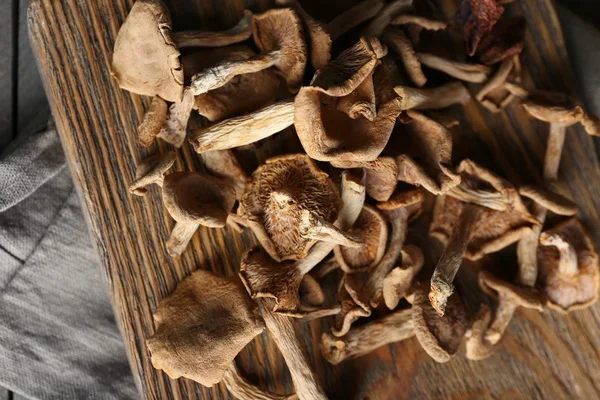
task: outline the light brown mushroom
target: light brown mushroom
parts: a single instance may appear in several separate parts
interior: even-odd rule
[[[462,178],[461,184],[449,191],[447,195],[437,197],[430,233],[447,247],[437,265],[431,281],[431,289],[430,298],[435,309],[443,316],[445,302],[453,290],[452,282],[464,257],[475,261],[484,255],[498,251],[517,241],[539,224],[538,220],[528,212],[516,190],[510,183],[470,160],[463,160],[457,169]]]
[[[413,5],[413,0],[392,0],[379,10],[379,12],[370,20],[368,24],[361,32],[361,36],[374,37],[379,38],[395,16],[411,10]]]
[[[182,99],[183,85],[183,72],[179,58],[180,53],[172,37],[170,12],[164,3],[160,0],[141,0],[135,2],[129,14],[119,30],[114,47],[111,71],[121,88],[137,94],[152,96],[159,96],[163,99],[170,102],[178,102]]]
[[[167,175],[164,179],[162,194],[163,202],[167,210],[176,223],[167,242],[167,249],[172,256],[180,255],[184,251],[192,237],[200,225],[213,228],[220,228],[224,227],[235,202],[235,189],[220,179],[208,175],[195,172],[177,172]]]
[[[378,157],[388,140],[396,119],[400,112],[397,100],[391,91],[387,69],[382,65],[377,66],[374,71],[370,69],[377,64],[377,51],[368,43],[376,43],[362,39],[356,46],[341,54],[326,67],[313,79],[312,86],[303,87],[296,97],[294,125],[304,149],[311,158],[321,161],[360,162],[373,161]],[[375,101],[370,100],[370,96],[354,95],[353,91],[370,82],[372,72]],[[349,56],[353,53],[360,53],[366,56],[356,63]]]
[[[164,153],[151,156],[143,160],[136,168],[136,179],[129,187],[129,192],[139,196],[144,196],[147,192],[146,186],[153,184],[163,187],[164,175],[174,164],[177,156],[175,152],[169,151]]]
[[[407,339],[414,336],[412,313],[412,309],[404,309],[395,312],[379,319],[370,322],[364,325],[350,329],[344,337],[337,337],[327,333],[322,334],[320,347],[324,358],[332,364],[336,365],[345,360],[356,358],[369,353],[382,346]]]
[[[390,21],[390,25],[408,25],[412,24],[424,29],[432,31],[443,30],[447,28],[447,23],[443,21],[440,21],[417,15],[413,14],[402,14],[397,16]]]
[[[408,118],[402,119],[401,124],[397,124],[383,154],[395,156],[398,167],[398,180],[417,186],[421,186],[433,194],[443,194],[460,183],[460,177],[454,170],[452,163],[452,148],[453,144],[451,132],[444,126],[421,113],[413,110],[409,110],[405,113]]]
[[[252,34],[251,26],[253,15],[249,10],[244,10],[244,14],[237,24],[228,30],[218,31],[193,30],[179,31],[173,33],[173,38],[176,44],[179,48],[190,47],[209,47],[213,48],[226,46],[247,40]]]
[[[299,260],[305,257],[310,248],[318,241],[302,234],[300,227],[303,215],[307,224],[303,227],[306,232],[311,225],[318,224],[323,227],[330,228],[329,234],[335,233],[336,229],[330,225],[337,220],[342,204],[339,192],[327,174],[321,171],[313,160],[305,155],[298,154],[275,157],[268,160],[254,172],[241,199],[238,214],[246,220],[264,249],[275,261],[288,260]]]
[[[384,255],[388,236],[388,230],[386,221],[378,210],[368,205],[364,205],[362,210],[358,218],[355,222],[350,231],[354,235],[358,237],[361,246],[357,248],[342,246],[336,246],[334,252],[337,262],[343,271],[347,273],[353,273],[369,269],[379,263]]]
[[[333,167],[346,169],[349,168],[364,168],[366,172],[366,189],[368,195],[377,201],[387,201],[395,190],[398,182],[399,168],[396,160],[392,157],[378,157],[376,160],[364,162],[356,161],[352,162],[348,162],[333,160],[330,163]]]
[[[428,286],[426,282],[420,282],[414,286],[414,295],[412,307],[413,315],[413,323],[416,336],[424,350],[437,362],[442,363],[447,362],[458,350],[469,324],[467,312],[458,294],[454,293],[448,300],[446,311],[444,315],[440,317],[436,311],[431,305],[428,298]]]
[[[188,120],[189,120],[192,109],[195,103],[195,99],[191,89],[186,87],[183,92],[182,102],[173,103],[169,108],[168,115],[164,122],[160,132],[157,136],[167,142],[179,148],[184,143],[187,131]]]
[[[294,317],[302,317],[304,313],[302,311],[299,296],[299,287],[304,276],[333,250],[336,244],[328,242],[318,242],[307,252],[306,256],[296,261],[275,262],[267,254],[257,249],[252,249],[246,252],[243,256],[239,275],[252,298],[274,298],[272,311]],[[348,173],[344,173],[342,183],[342,196],[344,200],[344,205],[340,213],[340,218],[336,222],[342,229],[348,229],[358,217],[363,204],[365,195],[364,186],[357,177],[352,176]]]
[[[494,113],[500,112],[504,108],[515,98],[515,95],[505,87],[508,80],[515,82],[520,82],[522,70],[518,55],[504,59],[496,71],[485,83],[478,92],[475,97],[480,103],[490,111]]]
[[[391,310],[395,309],[411,287],[415,278],[422,269],[424,262],[424,255],[419,247],[412,245],[405,245],[401,251],[401,257],[402,263],[400,267],[396,267],[390,271],[383,281],[383,291],[382,293],[385,305]]]
[[[209,173],[221,179],[230,185],[235,189],[236,199],[240,200],[245,190],[248,178],[239,163],[236,157],[231,150],[217,150],[206,152],[199,154],[205,167]]]
[[[577,204],[576,204],[571,200],[566,198],[558,193],[553,192],[542,187],[531,185],[524,185],[519,188],[519,194],[523,197],[529,198],[542,207],[558,215],[568,216],[572,216],[576,214],[578,210]]]
[[[383,41],[391,50],[400,56],[407,74],[413,83],[418,87],[422,87],[428,81],[422,70],[420,60],[414,48],[412,43],[400,27],[390,26],[383,33]]]
[[[493,345],[497,344],[502,337],[517,307],[522,307],[543,311],[543,302],[539,293],[533,288],[526,286],[517,286],[504,281],[496,277],[488,271],[481,271],[479,275],[479,283],[481,288],[488,294],[497,298],[497,305],[492,319],[485,333],[484,340]]]
[[[394,90],[400,98],[400,109],[405,110],[414,109],[419,110],[444,108],[454,104],[464,104],[469,101],[471,97],[469,92],[465,85],[458,81],[453,81],[437,87],[424,89],[405,86],[396,86]]]
[[[302,22],[296,12],[291,9],[272,9],[260,15],[255,15],[252,22],[252,30],[255,43],[262,53],[244,60],[234,61],[223,61],[204,70],[192,77],[190,85],[195,95],[202,94],[222,86],[238,75],[257,72],[272,66],[285,78],[289,92],[296,93],[301,85],[307,58],[307,49],[303,33]]]
[[[230,393],[237,399],[244,400],[298,400],[299,398],[297,394],[284,395],[280,395],[265,391],[248,381],[242,374],[235,362],[233,362],[223,377],[222,381],[225,385]]]
[[[160,132],[167,117],[168,105],[163,99],[158,96],[155,96],[150,104],[142,122],[138,128],[138,141],[143,147],[148,147],[153,143],[155,138]]]
[[[540,237],[540,246],[537,251],[539,273],[537,286],[545,296],[549,307],[560,312],[565,313],[575,310],[589,307],[599,299],[600,277],[598,255],[588,234],[578,219],[571,218],[552,228],[542,233]]]
[[[228,119],[208,126],[192,129],[189,140],[197,153],[216,150],[224,150],[242,146],[256,142],[281,131],[294,123],[294,100],[283,100],[248,114]]]
[[[471,360],[481,360],[489,357],[493,353],[494,345],[489,342],[486,338],[486,332],[492,320],[493,314],[491,308],[486,304],[482,304],[471,328],[466,331],[465,336],[467,338],[465,348],[466,357]]]
[[[485,65],[470,63],[465,63],[454,61],[428,53],[417,53],[420,63],[430,68],[443,72],[452,77],[464,81],[478,83],[482,83],[487,79],[491,72],[491,68]]]

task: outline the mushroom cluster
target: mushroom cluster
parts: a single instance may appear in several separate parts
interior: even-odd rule
[[[162,202],[175,223],[164,249],[173,256],[181,255],[200,226],[217,229],[249,230],[260,245],[242,254],[238,276],[215,276],[206,265],[181,282],[174,292],[160,302],[154,314],[155,334],[146,339],[153,365],[173,378],[186,377],[208,387],[221,382],[239,399],[323,399],[327,397],[309,364],[295,330],[295,323],[328,317],[331,330],[322,334],[320,346],[324,358],[333,364],[364,355],[385,344],[416,338],[415,342],[434,360],[443,364],[457,353],[464,339],[469,360],[490,357],[518,307],[566,312],[589,306],[598,300],[600,284],[598,256],[573,203],[559,191],[557,176],[567,126],[580,122],[589,135],[600,135],[600,121],[565,94],[524,88],[522,61],[526,23],[523,17],[502,17],[507,0],[461,0],[453,22],[431,18],[430,3],[416,0],[364,0],[327,23],[312,17],[297,0],[275,0],[276,7],[258,15],[246,10],[237,24],[225,31],[174,31],[169,11],[162,0],[136,0],[120,30],[114,48],[111,72],[122,89],[151,98],[137,133],[139,144],[146,148],[163,139],[173,150],[154,154],[139,162],[129,190],[133,195],[149,197],[151,183],[161,187]],[[472,100],[494,114],[514,102],[533,118],[550,123],[542,185],[516,185],[471,158],[453,162],[453,135],[460,135],[459,107]],[[287,362],[296,392],[286,395],[271,393],[249,382],[235,364],[236,355],[266,327]],[[298,149],[279,153],[250,167],[240,156],[258,149],[265,138],[294,134]],[[169,172],[186,142],[204,163],[204,170]],[[487,300],[470,308],[473,296],[465,296],[459,273],[460,268],[476,269],[481,297]],[[515,272],[494,269],[489,255],[505,249],[516,254]],[[463,34],[465,52],[449,57],[430,44],[456,39],[456,30]],[[544,226],[549,212],[563,220],[551,227]]]

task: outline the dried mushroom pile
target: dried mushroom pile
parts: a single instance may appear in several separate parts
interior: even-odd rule
[[[187,377],[209,387],[223,381],[235,397],[246,399],[321,399],[327,397],[310,368],[294,330],[294,322],[328,317],[332,327],[322,335],[321,353],[333,365],[365,354],[385,344],[412,338],[437,362],[448,362],[465,339],[467,357],[478,361],[491,355],[518,307],[565,312],[592,305],[599,296],[599,258],[572,201],[557,192],[557,175],[567,125],[581,123],[589,135],[600,135],[600,121],[566,95],[524,87],[521,61],[526,25],[523,17],[502,17],[506,1],[462,0],[452,21],[432,19],[418,0],[364,0],[326,24],[314,19],[294,0],[277,0],[277,7],[257,16],[247,10],[239,23],[227,31],[173,31],[168,8],[159,0],[137,0],[115,42],[112,71],[121,88],[153,98],[138,131],[140,145],[148,147],[158,138],[178,147],[191,145],[201,158],[208,172],[169,172],[177,157],[173,150],[143,159],[129,191],[144,196],[150,183],[162,187],[162,202],[176,223],[165,247],[173,257],[182,254],[199,226],[251,230],[261,247],[248,249],[242,257],[239,276],[221,277],[200,269],[187,278],[155,310],[156,332],[148,341],[153,364],[173,378]],[[499,112],[510,103],[524,108],[531,117],[548,123],[549,134],[543,168],[544,187],[518,186],[467,158],[454,165],[452,131],[458,124],[459,105],[475,100],[491,112]],[[269,393],[249,383],[238,371],[233,358],[266,327],[278,345],[290,370],[297,394],[287,396]],[[235,155],[292,126],[305,152],[273,156],[248,175]],[[454,281],[461,266],[477,274],[481,299],[472,311]],[[512,246],[517,249],[516,276],[495,267],[488,255]],[[444,40],[462,37],[463,54],[438,54]],[[563,216],[556,226],[544,227],[547,214]],[[417,239],[417,225],[428,223],[426,238]],[[428,74],[442,77],[442,85],[427,85]],[[187,125],[199,113],[208,123]],[[182,56],[179,48],[201,48]]]

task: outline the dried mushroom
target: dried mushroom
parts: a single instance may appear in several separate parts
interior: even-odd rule
[[[390,49],[400,56],[405,69],[412,82],[419,87],[422,87],[428,81],[422,70],[420,60],[411,42],[402,29],[398,27],[391,27],[386,28],[383,34],[383,41],[387,44]]]
[[[156,184],[163,187],[164,175],[173,165],[176,159],[176,153],[170,151],[165,153],[153,155],[145,159],[137,166],[136,173],[136,180],[129,186],[129,192],[136,195],[141,196],[145,195],[147,192],[146,186],[152,184]]]
[[[396,160],[391,157],[378,157],[376,160],[364,162],[356,161],[352,162],[334,161],[329,162],[331,165],[338,168],[364,168],[366,171],[366,189],[368,195],[377,201],[387,201],[395,190],[398,182],[399,169]]]
[[[542,207],[558,215],[569,216],[575,215],[577,213],[578,209],[577,205],[572,201],[557,193],[548,190],[544,188],[530,185],[524,185],[519,188],[519,194],[523,197],[529,198]]]
[[[138,128],[138,141],[143,147],[148,147],[153,143],[155,138],[160,132],[167,117],[168,107],[167,102],[158,96],[155,96],[149,106],[145,114],[142,122]]]
[[[478,83],[482,83],[487,79],[491,72],[491,68],[485,65],[470,63],[463,63],[447,59],[428,53],[418,53],[417,55],[420,63],[430,68],[443,72],[452,77],[464,81]]]
[[[483,38],[477,50],[477,57],[483,64],[492,65],[502,61],[507,58],[520,54],[523,50],[525,38],[526,26],[526,21],[524,17],[520,16],[501,19],[493,28],[488,35]]]
[[[495,0],[461,0],[455,18],[463,24],[463,37],[465,42],[467,55],[472,56],[474,55],[483,37],[491,32],[494,26],[500,19],[504,11],[504,7]]]
[[[164,179],[162,194],[164,204],[167,210],[176,223],[167,242],[167,248],[170,254],[174,256],[179,255],[184,251],[192,237],[200,225],[213,228],[220,228],[224,227],[235,202],[235,189],[221,180],[212,176],[195,172],[178,172],[167,175]]]
[[[385,4],[369,22],[360,34],[363,36],[380,37],[387,26],[389,25],[393,18],[412,9],[413,0],[393,0]]]
[[[400,98],[400,109],[405,110],[415,109],[417,110],[436,109],[448,107],[454,104],[464,104],[470,100],[471,96],[467,88],[461,82],[455,81],[437,87],[424,89],[405,86],[395,86],[394,90]]]
[[[202,153],[200,155],[205,167],[209,173],[221,179],[230,185],[235,189],[236,199],[240,199],[245,191],[248,178],[239,163],[236,157],[231,150],[216,150]]]
[[[195,30],[174,32],[173,37],[175,42],[179,48],[190,47],[215,47],[226,46],[244,41],[252,36],[251,23],[254,15],[248,10],[244,10],[243,16],[235,26],[227,30],[221,31],[209,31]]]
[[[159,132],[157,136],[167,142],[177,147],[181,147],[185,140],[188,122],[193,107],[195,103],[195,99],[191,89],[186,87],[183,91],[182,101],[174,103],[169,107],[168,115],[164,122],[160,132]]]
[[[496,71],[483,85],[475,97],[479,102],[491,112],[495,113],[499,112],[511,102],[516,96],[513,92],[506,87],[508,81],[515,82],[521,82],[522,68],[518,56],[513,57],[504,59]]]
[[[401,251],[401,257],[402,263],[400,267],[396,267],[390,271],[383,281],[383,299],[388,309],[392,310],[396,308],[399,303],[409,291],[415,278],[419,274],[424,263],[424,255],[419,247],[412,245],[405,245]]]
[[[598,255],[590,238],[579,220],[574,217],[549,230],[542,232],[537,253],[539,272],[537,285],[545,296],[549,307],[563,313],[578,309],[587,308],[598,300],[600,285],[600,276]]]

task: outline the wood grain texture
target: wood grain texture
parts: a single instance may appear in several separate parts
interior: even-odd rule
[[[132,197],[126,190],[133,177],[137,160],[168,148],[163,142],[144,150],[137,145],[136,134],[147,100],[119,89],[107,70],[116,33],[134,0],[37,0],[29,10],[30,35],[56,122],[89,222],[135,374],[139,377],[139,388],[146,399],[202,398],[209,399],[230,398],[223,384],[208,389],[184,379],[174,381],[152,367],[144,339],[155,331],[151,316],[159,300],[170,293],[178,282],[198,267],[229,275],[237,273],[241,252],[254,241],[248,232],[240,236],[228,228],[222,231],[201,228],[180,260],[169,258],[164,245],[174,224],[160,203],[158,189],[151,188],[146,198]],[[550,312],[519,311],[497,353],[485,361],[471,362],[460,356],[445,364],[437,364],[420,349],[416,339],[382,347],[370,355],[333,367],[321,358],[318,346],[321,333],[330,326],[327,320],[297,325],[297,331],[309,361],[331,399],[392,399],[411,398],[444,399],[599,398],[600,390],[600,305],[587,310],[575,312],[566,317]],[[500,171],[517,184],[541,182],[541,168],[548,126],[528,119],[523,111],[513,105],[504,113],[492,115],[473,102],[466,106],[466,119],[455,142],[456,160],[469,155]],[[541,88],[572,91],[573,85],[562,34],[550,0],[522,0],[506,7],[526,16],[530,24],[525,58],[530,80]],[[581,217],[599,245],[598,211],[600,207],[600,164],[591,138],[578,129],[569,129],[560,175],[565,193],[570,193],[581,208]],[[245,6],[255,11],[266,8],[268,1],[217,0],[171,0],[169,4],[173,12],[175,29],[233,27]],[[273,392],[288,393],[293,390],[284,361],[266,332],[251,343],[238,358],[246,377]],[[318,1],[307,2],[306,10],[326,20],[352,2],[333,1],[320,11]],[[175,170],[203,169],[199,160],[187,145],[182,148]],[[245,154],[251,163],[268,156],[275,147],[275,140],[268,139],[258,147],[257,155]],[[454,1],[443,0],[439,8],[444,15],[452,15]]]

